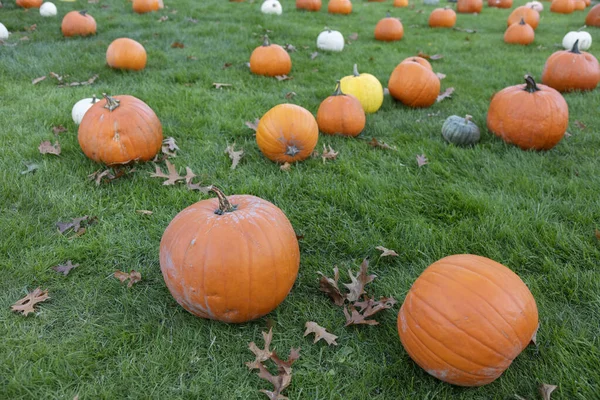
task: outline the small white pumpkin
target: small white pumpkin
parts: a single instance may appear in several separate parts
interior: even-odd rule
[[[0,40],[5,40],[9,38],[10,33],[5,26],[1,23],[0,24]]]
[[[533,8],[535,10],[539,12],[542,12],[544,8],[542,3],[538,1],[532,1],[525,4],[525,6],[529,8]]]
[[[331,30],[327,28],[318,35],[317,42],[317,48],[321,50],[332,51],[339,52],[343,50],[345,41],[343,35],[339,31]]]
[[[566,34],[562,41],[563,48],[567,50],[571,50],[576,40],[579,40],[578,45],[579,50],[586,50],[590,48],[592,43],[592,38],[590,34],[585,31],[571,31]]]
[[[282,7],[279,1],[277,0],[265,0],[262,4],[261,8],[261,12],[265,14],[272,14],[281,15],[282,13]]]
[[[85,114],[98,100],[94,94],[92,98],[86,98],[79,101],[73,106],[72,111],[72,119],[78,126],[81,122]]]
[[[41,16],[46,17],[52,17],[57,15],[57,9],[55,5],[50,2],[46,2],[42,4],[40,8],[40,12]]]

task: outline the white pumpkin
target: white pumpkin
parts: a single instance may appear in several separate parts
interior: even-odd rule
[[[5,40],[9,38],[10,33],[5,26],[1,23],[0,24],[0,40]]]
[[[264,1],[261,7],[261,12],[265,14],[272,14],[281,15],[282,13],[282,7],[279,1],[277,0],[267,0],[265,1]]]
[[[317,48],[321,50],[332,51],[338,52],[343,50],[345,41],[343,35],[338,31],[326,29],[318,35],[317,42]]]
[[[41,16],[46,17],[51,17],[56,16],[57,12],[57,8],[56,7],[53,3],[49,2],[46,2],[41,5],[39,12],[40,11]]]
[[[533,8],[535,10],[539,12],[542,12],[544,8],[542,3],[538,1],[532,1],[525,4],[525,6],[529,8]]]
[[[72,119],[78,126],[81,122],[85,114],[98,100],[95,95],[91,98],[86,98],[79,101],[73,106],[72,111]]]
[[[566,34],[563,39],[562,43],[563,47],[567,50],[571,50],[576,40],[579,40],[578,45],[579,50],[586,50],[590,48],[592,43],[592,37],[588,32],[584,31],[571,31]]]

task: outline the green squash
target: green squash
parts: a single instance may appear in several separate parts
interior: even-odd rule
[[[446,119],[442,127],[442,134],[445,140],[459,146],[468,146],[475,145],[480,140],[480,131],[476,124],[471,121],[472,116],[461,117],[454,115]]]

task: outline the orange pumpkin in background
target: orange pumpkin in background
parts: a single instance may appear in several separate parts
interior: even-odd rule
[[[217,194],[217,198],[200,201],[188,207],[175,216],[166,229],[160,243],[160,265],[163,277],[171,294],[184,309],[199,317],[231,323],[241,323],[266,315],[278,306],[288,295],[297,277],[300,260],[299,246],[293,227],[283,212],[270,202],[251,195],[225,196],[222,191],[213,186],[209,190]]]
[[[519,23],[522,18],[523,20],[535,30],[538,26],[540,17],[539,13],[535,9],[525,6],[521,6],[514,9],[509,16],[507,22],[507,26],[511,26],[512,24]]]
[[[546,61],[542,75],[542,82],[560,92],[565,92],[579,90],[583,91],[595,89],[600,82],[600,65],[597,59],[590,53],[579,51],[578,44],[579,40],[576,40],[571,50],[564,50],[553,53]]]
[[[440,91],[440,80],[432,70],[423,65],[419,62],[408,59],[403,61],[395,68],[390,77],[388,87],[391,96],[395,99],[410,107],[419,108],[429,107],[435,103]]]
[[[516,23],[509,26],[505,32],[504,36],[504,40],[506,43],[513,44],[527,45],[533,42],[535,37],[535,33],[532,27],[525,23],[524,19],[522,18],[519,23]]]
[[[405,59],[400,63],[408,63],[415,62],[432,71],[432,67],[428,60],[422,57],[418,56],[413,56]]]
[[[534,297],[519,276],[503,265],[485,257],[465,254],[445,257],[426,268],[409,290],[398,314],[397,329],[403,346],[411,358],[429,374],[445,382],[461,386],[480,386],[490,383],[499,377],[528,345],[536,333],[538,325],[538,311]]]
[[[455,11],[447,7],[445,8],[437,8],[432,11],[429,17],[428,23],[430,27],[434,27],[435,28],[439,27],[444,28],[449,28],[454,27],[457,17]]]
[[[67,37],[78,36],[87,36],[96,34],[96,22],[94,18],[85,11],[71,11],[64,16],[61,25],[61,29],[63,36]]]
[[[598,4],[593,7],[590,10],[586,16],[585,23],[586,25],[591,26],[600,27],[600,4]]]
[[[16,5],[23,8],[40,8],[43,2],[43,0],[16,0]]]
[[[394,7],[402,8],[403,7],[407,7],[409,4],[409,0],[394,0],[394,4],[393,2]]]
[[[151,161],[161,149],[163,137],[162,128],[160,121],[152,109],[144,102],[132,96],[125,95],[112,97],[104,94],[104,99],[96,102],[84,115],[78,130],[78,139],[81,149],[87,157],[95,161],[109,165],[127,164],[136,161]]]
[[[139,13],[146,13],[158,10],[164,8],[163,0],[133,0],[132,8],[134,12]]]
[[[513,0],[488,0],[488,7],[505,8],[511,8],[513,4]]]
[[[376,40],[385,41],[394,41],[401,40],[403,36],[403,26],[401,22],[398,18],[391,17],[390,13],[387,13],[386,17],[380,20],[376,25],[374,34]]]
[[[330,0],[328,4],[328,12],[332,14],[339,14],[346,15],[351,13],[352,11],[352,4],[350,0]]]
[[[291,70],[292,66],[292,62],[290,57],[286,50],[282,47],[276,44],[271,44],[267,36],[265,36],[262,45],[256,48],[252,53],[250,59],[250,69],[252,73],[259,75],[272,76],[287,75]]]
[[[587,7],[585,1],[583,0],[574,0],[574,10],[577,11],[583,11]]]
[[[550,11],[552,12],[564,14],[569,14],[575,11],[575,4],[574,0],[552,0],[551,6],[550,7]]]
[[[322,5],[322,1],[320,0],[296,0],[296,9],[301,9],[309,11],[318,11],[321,9]]]
[[[131,70],[141,70],[145,68],[147,60],[147,55],[143,46],[136,41],[128,38],[120,38],[113,41],[108,47],[106,55],[107,64],[112,68],[116,69]]]
[[[456,11],[459,13],[481,13],[483,6],[483,0],[457,0],[457,6]]]
[[[340,81],[337,81],[337,85],[334,93],[323,101],[318,108],[317,119],[318,126],[321,132],[328,134],[337,134],[354,137],[359,135],[363,131],[366,121],[365,113],[359,100],[355,96],[344,94],[341,90],[340,85]]]

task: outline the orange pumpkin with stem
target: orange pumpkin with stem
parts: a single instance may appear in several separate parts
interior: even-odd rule
[[[488,0],[488,7],[505,8],[511,8],[513,4],[513,0]]]
[[[401,40],[403,36],[403,26],[399,19],[392,17],[389,12],[388,12],[385,18],[381,19],[377,24],[375,28],[375,39],[382,41],[394,41]]]
[[[407,294],[398,314],[397,329],[403,346],[411,358],[429,374],[443,381],[460,386],[482,386],[495,380],[506,370],[517,356],[529,345],[538,328],[538,312],[535,300],[525,283],[512,271],[503,265],[485,257],[465,254],[448,256],[430,265],[414,283]]]
[[[163,0],[133,0],[132,8],[134,12],[142,14],[142,13],[146,13],[158,10],[164,8]]]
[[[550,11],[552,12],[564,14],[569,14],[575,11],[575,4],[574,0],[552,0],[551,6],[550,7]]]
[[[160,265],[162,274],[169,291],[178,303],[189,312],[199,317],[231,323],[241,323],[266,315],[278,306],[288,295],[297,277],[300,260],[299,246],[294,229],[285,215],[278,207],[267,201],[251,195],[240,195],[228,196],[212,185],[209,190],[218,197],[200,201],[179,212],[170,223],[163,234],[160,244]]]
[[[267,36],[265,35],[263,40],[263,44],[255,49],[252,53],[250,59],[250,68],[251,72],[258,75],[273,76],[286,75],[291,71],[292,63],[290,56],[282,47],[276,44],[271,44]]]
[[[455,26],[456,20],[456,13],[451,8],[445,7],[447,8],[437,8],[432,11],[429,17],[428,23],[430,27],[434,27],[450,28]]]
[[[87,36],[96,34],[96,23],[95,19],[85,11],[71,11],[64,16],[61,25],[61,29],[63,36],[67,37],[78,36]]]
[[[112,68],[126,70],[141,70],[145,68],[147,60],[147,55],[143,46],[136,41],[128,38],[119,38],[112,42],[107,49],[106,56],[107,64]]]
[[[152,109],[144,102],[132,96],[125,95],[111,97],[103,93],[104,99],[97,102],[85,113],[78,130],[78,141],[85,155],[92,160],[109,165],[127,164],[136,161],[151,161],[161,149],[163,137],[161,123]]]
[[[514,9],[509,16],[507,22],[507,26],[511,26],[512,24],[519,23],[522,18],[523,20],[535,30],[538,26],[540,17],[539,12],[532,8],[524,6],[521,6]]]
[[[352,11],[352,4],[350,0],[330,0],[328,4],[328,12],[332,14],[341,14],[346,15],[351,13]]]
[[[16,5],[23,8],[40,8],[43,2],[43,0],[16,0]]]
[[[323,101],[320,105],[317,114],[317,121],[320,131],[327,134],[337,134],[354,137],[360,134],[365,127],[366,119],[365,113],[359,100],[355,96],[344,94],[341,90],[340,85],[340,81],[337,81],[337,85],[334,93]]]
[[[595,89],[600,82],[600,65],[597,59],[590,53],[579,51],[578,44],[579,40],[576,40],[571,50],[564,50],[553,53],[546,61],[542,75],[542,82],[547,85],[561,92],[580,90],[582,91]]]
[[[504,42],[511,44],[516,44],[527,45],[533,42],[535,37],[535,33],[532,27],[525,23],[524,19],[522,18],[519,23],[516,23],[509,26],[505,32],[504,37]]]
[[[393,2],[394,7],[402,8],[403,7],[408,7],[409,3],[409,0],[394,0],[394,4]]]
[[[456,11],[459,13],[481,13],[483,6],[483,0],[457,0],[457,6]]]
[[[301,161],[309,157],[312,153],[318,141],[318,133],[319,129],[316,120],[310,112],[302,107],[291,104],[280,104],[271,109],[261,118],[257,127],[256,136],[257,143],[259,148],[264,155],[271,160],[280,163]]]
[[[429,107],[435,103],[440,90],[440,81],[434,72],[416,61],[412,61],[409,59],[402,62],[396,67],[392,73],[388,83],[388,89],[392,97],[410,107],[418,108]]]
[[[301,9],[309,11],[318,11],[321,9],[322,5],[322,1],[320,0],[296,0],[296,7],[297,9]]]
[[[487,118],[488,129],[508,143],[512,143],[525,150],[548,150],[555,146],[563,137],[568,126],[569,113],[567,103],[559,92],[552,88],[543,84],[538,85],[531,76],[525,75],[525,84],[507,87],[494,95],[490,103]]]

